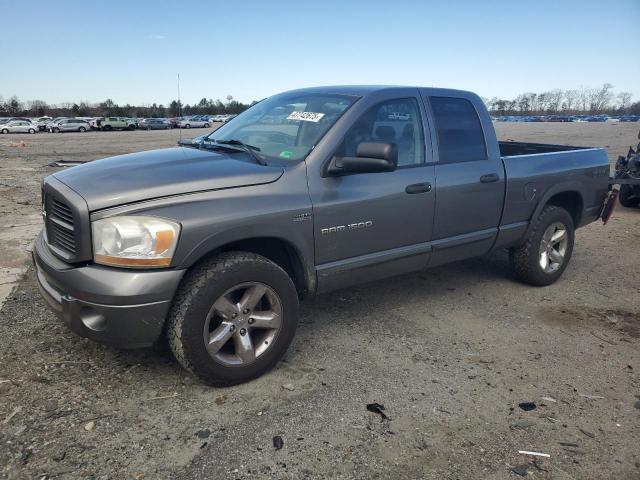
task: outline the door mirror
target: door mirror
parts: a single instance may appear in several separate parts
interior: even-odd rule
[[[329,174],[335,176],[357,173],[367,173],[390,172],[396,170],[398,154],[395,145],[390,143],[365,142],[359,144],[356,151],[356,157],[350,157],[334,158],[328,170]]]

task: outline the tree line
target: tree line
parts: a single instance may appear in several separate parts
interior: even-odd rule
[[[237,101],[230,95],[226,97],[226,101],[203,98],[197,103],[184,105],[178,100],[173,100],[166,105],[154,103],[150,105],[137,106],[128,104],[118,105],[111,98],[99,103],[90,103],[84,102],[72,103],[50,104],[41,100],[34,100],[23,102],[15,96],[5,99],[0,96],[0,116],[14,116],[37,117],[47,116],[56,117],[62,116],[85,117],[117,116],[137,118],[155,118],[172,117],[184,115],[211,114],[237,114],[243,111],[255,103],[247,104]]]
[[[628,92],[614,93],[611,83],[606,83],[596,88],[586,88],[565,90],[555,89],[540,93],[523,93],[512,99],[504,99],[496,97],[482,99],[491,113],[497,115],[534,115],[557,114],[640,114],[640,101],[632,102],[632,94]]]
[[[60,116],[91,117],[109,116],[142,117],[173,117],[183,115],[210,114],[238,114],[257,102],[247,104],[237,101],[230,94],[225,101],[203,98],[197,103],[184,105],[178,100],[173,100],[166,105],[153,103],[152,105],[136,106],[128,104],[120,105],[109,99],[99,103],[66,103],[51,105],[41,100],[21,101],[15,96],[5,100],[0,95],[0,116],[56,117]],[[614,93],[612,84],[606,83],[599,87],[564,90],[556,89],[540,93],[523,93],[512,99],[503,99],[498,97],[482,98],[490,112],[495,115],[595,114],[640,114],[640,101],[632,102],[632,94],[628,92]]]

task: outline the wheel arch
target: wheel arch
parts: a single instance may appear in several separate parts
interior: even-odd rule
[[[526,239],[531,232],[534,221],[541,213],[544,208],[548,205],[554,205],[563,208],[568,211],[573,220],[575,229],[581,226],[584,210],[584,198],[580,184],[576,182],[568,182],[555,185],[547,190],[535,209],[529,221],[529,225],[523,238]]]
[[[316,288],[315,270],[311,261],[303,254],[302,250],[291,241],[275,235],[266,235],[262,236],[231,236],[211,242],[207,242],[206,248],[198,248],[198,253],[192,252],[185,261],[185,266],[189,268],[223,252],[236,251],[249,252],[264,256],[278,265],[289,274],[301,298],[313,294]]]

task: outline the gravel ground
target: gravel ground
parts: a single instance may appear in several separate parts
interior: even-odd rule
[[[7,298],[0,315],[0,478],[182,479],[265,478],[360,478],[491,479],[514,478],[549,479],[636,479],[640,477],[640,298],[638,250],[640,212],[619,207],[608,226],[596,223],[578,231],[572,262],[559,282],[547,288],[529,288],[510,279],[503,253],[321,296],[303,304],[300,329],[286,357],[273,372],[251,383],[227,389],[206,388],[180,369],[168,353],[155,350],[120,351],[77,338],[48,311],[38,292],[25,249],[39,227],[39,180],[55,170],[45,165],[53,160],[83,160],[175,144],[177,131],[163,132],[124,132],[0,137],[0,214],[3,220],[0,272]],[[497,124],[500,139],[609,146],[612,160],[636,141],[637,124],[531,124]],[[387,418],[366,409],[367,403],[382,403]],[[523,449],[551,455],[541,459],[517,453]],[[534,401],[536,408],[526,412],[518,405]],[[276,435],[284,440],[281,450],[273,446]]]

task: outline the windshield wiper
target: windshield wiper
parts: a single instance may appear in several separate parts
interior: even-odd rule
[[[235,139],[231,139],[229,140],[214,140],[215,144],[225,145],[229,145],[241,147],[241,149],[245,151],[260,165],[267,165],[255,152],[259,152],[261,148],[251,145],[249,145],[239,140]]]

